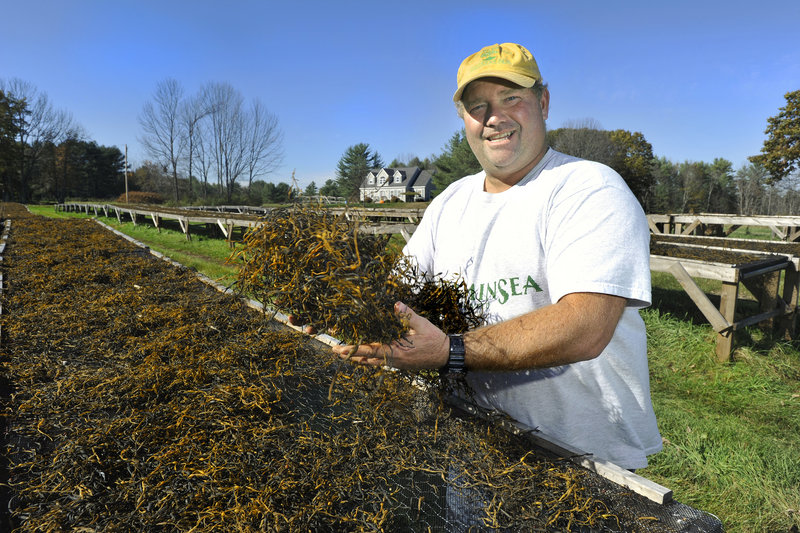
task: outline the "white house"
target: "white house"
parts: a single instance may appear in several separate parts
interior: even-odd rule
[[[432,174],[427,170],[423,170],[418,167],[405,167],[401,168],[383,168],[370,171],[363,180],[360,187],[360,201],[371,201],[375,202],[388,201],[426,201],[430,200],[433,187]]]

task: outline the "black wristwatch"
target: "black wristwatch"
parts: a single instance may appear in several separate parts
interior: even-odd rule
[[[444,373],[456,373],[460,374],[465,372],[465,348],[463,338],[461,334],[448,334],[449,342],[449,356],[447,364],[442,369]]]

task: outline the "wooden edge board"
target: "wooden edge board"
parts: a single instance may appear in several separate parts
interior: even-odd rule
[[[720,281],[735,282],[739,281],[739,274],[738,269],[729,264],[699,261],[695,260],[678,258],[672,258],[650,254],[650,270],[664,272],[669,272],[673,265],[677,263],[681,265],[689,274],[698,277]]]

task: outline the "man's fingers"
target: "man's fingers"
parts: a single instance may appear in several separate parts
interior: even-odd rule
[[[366,364],[382,364],[386,362],[391,351],[390,347],[384,344],[376,343],[353,346],[355,345],[341,345],[332,347],[332,351],[340,356],[341,358],[350,360],[357,363]]]

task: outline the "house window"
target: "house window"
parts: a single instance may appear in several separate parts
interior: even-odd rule
[[[381,186],[385,184],[386,182],[386,177],[384,176],[379,176],[378,179],[378,185]]]
[[[368,179],[368,184],[373,185],[374,185],[375,181],[374,176],[370,176]]]
[[[401,183],[402,179],[402,175],[400,175],[399,173],[395,175],[394,179],[394,183],[398,183],[397,184]]]

